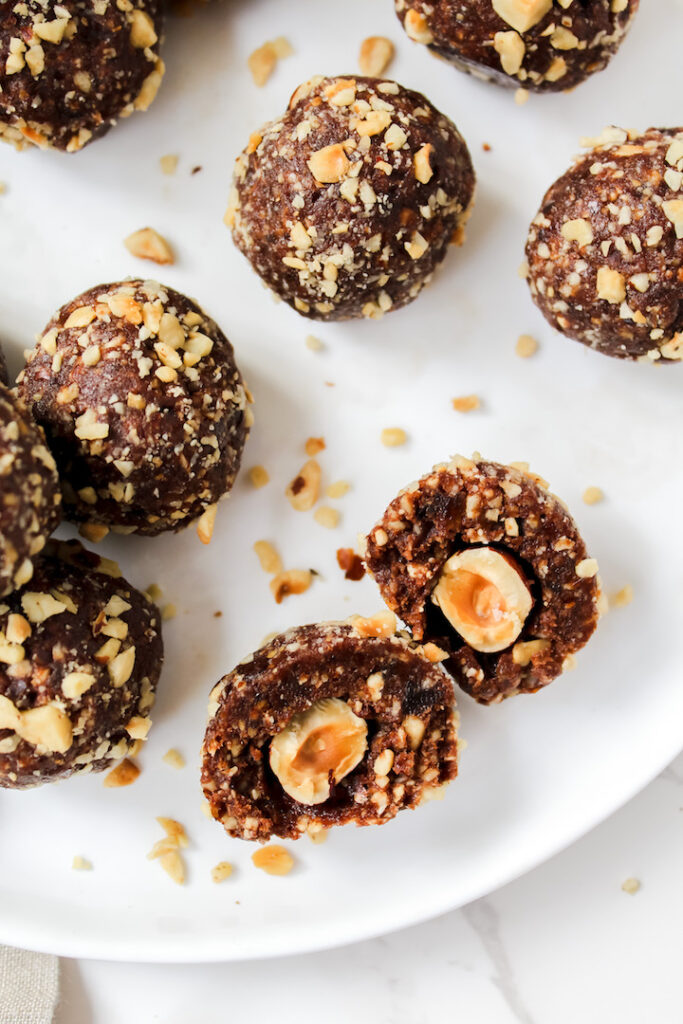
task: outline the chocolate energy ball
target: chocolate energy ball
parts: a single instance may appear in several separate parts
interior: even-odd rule
[[[116,564],[84,550],[77,542],[63,543],[49,542],[29,584],[11,595],[0,605],[0,788],[25,788],[65,778],[73,774],[105,770],[129,752],[133,744],[146,738],[151,723],[149,717],[162,664],[163,651],[158,608],[122,578]]]
[[[385,614],[374,619],[357,619],[352,623],[325,623],[298,627],[274,638],[223,678],[211,693],[208,724],[203,749],[202,785],[212,813],[231,836],[264,842],[275,836],[292,839],[342,824],[377,825],[433,796],[457,774],[457,720],[451,679],[434,659],[443,653],[425,650],[394,633],[395,618]]]
[[[406,622],[418,642],[432,641],[451,655],[445,663],[463,689],[481,703],[490,704],[518,693],[536,692],[573,664],[573,655],[587,642],[597,625],[600,593],[597,562],[588,556],[576,526],[560,500],[546,490],[547,484],[524,464],[508,466],[458,456],[449,465],[440,465],[393,500],[380,521],[367,538],[366,565],[378,584],[386,604]]]
[[[226,221],[238,246],[271,290],[301,313],[316,320],[340,320],[362,317],[379,317],[414,300],[444,258],[451,241],[461,241],[474,192],[475,177],[467,146],[454,125],[421,95],[386,80],[357,77],[315,78],[296,89],[285,115],[255,133],[238,161]]]
[[[18,380],[19,389],[45,431],[62,479],[66,516],[71,519],[149,535],[180,529],[212,507],[233,486],[251,419],[243,380],[236,366],[232,346],[214,322],[191,299],[152,281],[133,280],[95,287],[63,306],[48,324]]]
[[[29,144],[73,152],[107,132],[119,117],[127,117],[136,110],[146,110],[156,95],[165,69],[158,55],[163,6],[159,0],[63,0],[59,5],[40,0],[0,3],[0,137],[22,149]]]
[[[527,242],[528,280],[532,297],[550,324],[562,333],[598,351],[617,358],[650,362],[670,362],[683,360],[683,128],[650,129],[641,136],[612,127],[547,191],[539,212],[532,222]]]
[[[55,462],[46,445],[43,431],[32,419],[24,403],[12,392],[0,383],[0,597],[29,582],[33,573],[33,560],[44,547],[48,537],[59,523],[61,496]]]
[[[604,69],[620,45],[639,6],[638,0],[497,0],[395,0],[396,12],[410,38],[429,47],[460,69],[507,86],[520,86],[536,92],[570,90],[593,74]]]

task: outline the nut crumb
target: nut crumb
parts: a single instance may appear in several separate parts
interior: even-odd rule
[[[531,358],[538,350],[539,346],[538,341],[532,336],[527,334],[523,334],[518,337],[515,349],[516,354],[521,358]]]
[[[613,606],[619,608],[628,606],[633,600],[634,594],[633,587],[628,583],[615,594],[610,603]]]
[[[530,97],[530,91],[523,88],[518,88],[515,92],[514,97],[515,102],[519,107],[527,103]]]
[[[100,543],[109,533],[109,527],[103,524],[95,523],[81,523],[78,529],[79,535],[93,543]]]
[[[189,841],[184,827],[176,819],[160,816],[155,819],[165,832],[169,841],[178,847],[187,848],[189,844]]]
[[[159,858],[159,863],[163,869],[176,884],[183,885],[185,881],[185,866],[182,858],[178,850],[172,849],[162,854]]]
[[[219,884],[230,877],[233,873],[233,865],[229,862],[225,861],[221,861],[213,867],[211,874],[212,880],[215,884]]]
[[[175,604],[171,603],[167,603],[162,607],[161,612],[161,616],[163,621],[169,621],[173,619],[177,616],[177,608]]]
[[[327,488],[325,493],[328,498],[335,499],[343,497],[350,489],[350,485],[347,481],[341,480],[332,483]]]
[[[173,251],[167,240],[151,227],[146,227],[131,234],[124,239],[124,243],[129,252],[134,256],[141,259],[149,260],[161,265],[169,265],[175,262]]]
[[[327,447],[323,438],[309,437],[305,443],[305,453],[311,458]]]
[[[386,447],[396,447],[401,446],[407,442],[407,433],[401,428],[395,427],[393,428],[387,428],[383,429],[380,436],[382,444]]]
[[[641,882],[637,879],[632,877],[625,880],[622,884],[621,889],[628,894],[633,895],[637,893],[641,887]]]
[[[263,540],[254,542],[253,549],[259,559],[260,565],[263,571],[272,575],[276,575],[282,572],[283,568],[282,560],[274,547],[269,541]]]
[[[168,154],[161,157],[159,160],[160,167],[163,174],[169,176],[174,175],[177,169],[179,159],[178,155]]]
[[[340,517],[338,510],[328,506],[320,506],[314,513],[314,518],[317,523],[322,526],[331,529],[335,528],[339,525]]]
[[[373,36],[364,39],[361,45],[359,57],[359,65],[362,75],[370,77],[378,77],[384,74],[392,60],[395,52],[394,44],[387,37]]]
[[[318,499],[319,495],[321,475],[321,469],[319,463],[314,459],[309,459],[284,491],[293,509],[300,511],[308,511],[314,506]]]
[[[157,603],[162,596],[163,592],[161,588],[155,583],[153,583],[148,586],[144,592],[145,594],[152,603]]]
[[[252,861],[255,867],[270,875],[283,876],[289,874],[294,866],[294,860],[290,853],[282,846],[276,844],[272,844],[256,851],[252,856]]]
[[[276,602],[280,604],[285,597],[294,594],[302,594],[310,588],[312,581],[312,574],[310,570],[288,570],[278,574],[271,580],[270,587]]]
[[[254,83],[259,87],[263,87],[271,76],[279,60],[292,55],[293,49],[287,40],[283,36],[267,42],[252,52],[247,61]]]
[[[197,534],[200,540],[203,544],[208,545],[211,541],[214,529],[217,509],[217,503],[207,507],[204,512],[197,521]]]
[[[108,788],[118,788],[128,786],[135,782],[140,774],[140,768],[134,763],[127,758],[125,758],[106,775],[103,781],[103,785]]]
[[[186,761],[177,749],[171,748],[163,755],[162,760],[164,763],[173,768],[179,770],[185,767]]]
[[[479,397],[473,394],[471,395],[463,396],[452,399],[452,405],[455,410],[462,413],[466,413],[480,408],[481,403]]]
[[[308,335],[305,340],[306,347],[312,351],[321,351],[324,349],[324,345],[322,341],[317,337],[312,335]]]
[[[256,465],[249,470],[248,473],[249,480],[253,487],[258,489],[263,487],[269,483],[270,479],[268,472],[262,465]]]
[[[582,499],[586,505],[594,505],[603,501],[604,497],[604,493],[598,486],[590,486],[584,491]]]
[[[78,871],[89,871],[93,870],[93,866],[91,862],[85,858],[79,855],[73,857],[72,865],[72,869]]]

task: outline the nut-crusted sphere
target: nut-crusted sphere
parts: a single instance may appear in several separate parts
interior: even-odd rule
[[[385,622],[357,619],[354,624],[326,623],[298,627],[274,638],[223,678],[211,693],[208,724],[203,749],[202,785],[212,813],[231,836],[265,842],[273,836],[292,839],[352,821],[358,825],[384,824],[402,809],[415,807],[457,775],[456,714],[451,680],[438,664],[430,662],[420,648],[390,631]],[[294,783],[304,795],[317,758],[333,753],[336,742],[348,759],[338,774],[327,761],[321,783],[327,788],[300,801],[289,795]],[[273,754],[274,739],[301,720],[317,726],[315,732],[299,733],[300,745],[287,753],[282,743],[277,761]]]
[[[49,535],[57,527],[60,517],[61,494],[54,458],[46,446],[43,431],[32,419],[24,403],[0,383],[0,597],[29,582],[33,571],[33,559],[43,548]]]
[[[547,485],[523,464],[509,466],[457,456],[449,465],[440,465],[393,500],[381,520],[367,538],[366,566],[374,577],[388,606],[406,622],[418,642],[431,641],[451,654],[446,664],[462,688],[481,703],[489,704],[518,693],[538,691],[572,664],[572,656],[588,641],[597,624],[600,591],[595,560],[589,558],[574,521],[557,498],[546,490]],[[454,626],[452,610],[443,600],[437,605],[434,600],[435,591],[442,583],[449,558],[465,552],[476,561],[460,579],[468,581],[470,591],[464,597],[451,590],[451,596],[461,601],[461,617],[470,629],[504,623],[510,612],[519,612],[520,626],[507,646],[482,651],[486,644],[467,642]],[[499,561],[495,575],[488,572],[484,561],[492,556]],[[514,568],[521,582],[511,589],[506,578]],[[516,594],[520,589],[531,597],[530,612]]]
[[[64,306],[49,323],[18,380],[20,391],[44,428],[60,472],[67,518],[106,525],[122,532],[137,532],[151,535],[182,528],[219,500],[231,487],[238,470],[251,416],[243,383],[231,345],[215,323],[190,299],[155,282],[135,280],[95,287]]]
[[[62,0],[58,5],[40,0],[0,3],[0,137],[20,148],[30,144],[73,152],[105,133],[118,119],[149,107],[161,83],[164,66],[158,55],[163,5],[157,0]]]
[[[163,659],[159,609],[122,578],[116,564],[84,550],[77,542],[63,543],[49,542],[29,584],[6,598],[0,606],[0,788],[25,788],[61,779],[76,773],[102,771],[127,754],[136,741],[145,739],[150,727],[150,714]]]
[[[609,127],[590,152],[578,158],[573,167],[550,187],[530,228],[527,244],[528,281],[533,299],[551,325],[568,336],[607,355],[623,359],[665,362],[683,360],[683,128],[651,129],[641,135]]]
[[[238,160],[226,220],[237,245],[269,287],[302,314],[316,320],[340,320],[364,316],[377,318],[414,300],[445,256],[450,241],[463,241],[463,229],[473,197],[475,177],[467,146],[453,124],[420,94],[379,78],[315,78],[296,89],[285,115],[256,132]]]
[[[524,0],[395,0],[396,12],[410,38],[429,47],[460,69],[508,86],[521,86],[537,93],[572,89],[591,75],[604,69],[620,45],[639,6],[638,0]]]

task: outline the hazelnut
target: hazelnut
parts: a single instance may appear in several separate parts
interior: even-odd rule
[[[492,5],[496,13],[508,24],[518,32],[523,33],[535,26],[549,12],[553,5],[552,0],[492,0]]]
[[[270,766],[286,793],[294,800],[309,805],[322,803],[329,798],[331,781],[338,783],[360,763],[367,748],[367,726],[364,720],[356,715],[345,701],[335,698],[326,698],[315,703],[305,712],[294,716],[286,727],[273,738],[270,748]]]
[[[533,600],[521,570],[511,557],[488,547],[466,549],[454,555],[445,563],[431,598],[441,610],[452,626],[471,648],[483,653],[493,653],[505,649],[517,639],[532,608]]]

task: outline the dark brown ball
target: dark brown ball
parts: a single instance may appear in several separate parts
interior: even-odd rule
[[[163,660],[159,610],[122,578],[116,565],[84,550],[77,542],[61,544],[50,541],[29,585],[7,597],[0,609],[0,788],[25,788],[61,779],[76,773],[103,771],[128,753],[135,742],[146,738],[150,725],[150,714]]]
[[[508,86],[521,86],[537,93],[572,89],[591,75],[604,69],[620,45],[638,8],[638,0],[526,0],[395,0],[396,12],[410,38],[429,47],[460,69]]]
[[[12,392],[0,383],[0,597],[28,582],[33,574],[33,560],[43,548],[49,535],[59,523],[61,496],[58,477],[53,457],[46,445],[43,431],[32,419],[24,403]]]
[[[551,186],[531,226],[527,242],[528,280],[532,297],[550,324],[562,333],[598,351],[617,358],[659,363],[683,360],[683,129],[650,129],[641,136],[611,127],[587,154],[581,156],[567,173]]]
[[[19,378],[18,387],[44,430],[60,471],[67,518],[150,535],[183,528],[211,507],[230,490],[238,470],[251,416],[246,393],[229,340],[191,299],[152,281],[133,280],[95,287],[64,306],[48,324]]]
[[[291,306],[314,320],[340,320],[365,316],[376,318],[415,299],[445,256],[451,240],[462,241],[462,231],[473,197],[475,177],[467,146],[453,124],[420,94],[378,78],[314,78],[295,91],[285,115],[256,132],[238,160],[226,221],[236,243],[268,286]]]
[[[163,7],[159,0],[63,0],[57,5],[40,0],[0,3],[0,137],[22,148],[29,144],[74,152],[110,129],[118,118],[128,116],[136,110],[146,110],[157,93],[165,68],[158,56]]]

